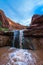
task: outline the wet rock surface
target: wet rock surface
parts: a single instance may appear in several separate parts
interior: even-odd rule
[[[0,34],[0,47],[3,46],[11,45],[10,44],[10,40],[8,36],[1,36]]]
[[[0,47],[9,46],[11,46],[13,37],[13,32],[0,32]]]
[[[26,49],[30,49],[35,50],[38,49],[36,50],[43,49],[43,38],[36,38],[28,37],[24,37],[23,48]]]
[[[43,50],[33,50],[35,51],[31,50],[21,49],[12,48],[8,47],[2,47],[4,48],[0,48],[0,65],[43,65]]]

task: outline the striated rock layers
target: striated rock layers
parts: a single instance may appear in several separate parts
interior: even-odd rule
[[[42,38],[43,34],[43,15],[39,16],[40,15],[34,15],[32,18],[32,20],[30,26],[26,29],[28,30],[24,31],[25,34],[23,35],[28,36],[28,35],[31,36],[35,36],[37,37],[41,36]],[[27,33],[27,34],[26,35],[26,33]]]
[[[28,48],[35,49],[43,49],[43,15],[34,15],[32,18],[30,26],[27,28],[28,29],[24,31],[24,35],[25,41],[24,47],[27,48],[28,45]]]

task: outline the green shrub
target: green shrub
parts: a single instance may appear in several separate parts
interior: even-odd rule
[[[0,31],[8,31],[9,29],[8,28],[4,28],[0,27]]]

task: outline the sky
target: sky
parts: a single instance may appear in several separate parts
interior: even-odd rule
[[[12,20],[23,25],[27,25],[26,26],[28,25],[28,27],[31,22],[31,19],[34,14],[38,14],[42,15],[43,13],[43,0],[0,0],[0,9],[4,11],[7,17],[8,17]]]

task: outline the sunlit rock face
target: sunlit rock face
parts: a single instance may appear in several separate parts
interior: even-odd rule
[[[0,23],[3,23],[1,24],[0,25],[0,26],[6,28],[4,27],[9,28],[9,24],[7,20],[7,18],[2,10],[0,10]]]
[[[15,30],[13,29],[17,30],[26,29],[27,27],[18,23],[16,23],[16,22],[11,20],[11,19],[7,17],[3,11],[4,10],[0,10],[0,27],[7,28],[9,28],[9,30]]]
[[[20,30],[28,28],[27,27],[18,23],[17,24],[14,20],[13,22],[10,18],[7,18],[8,21],[10,26],[9,28],[12,30]]]
[[[26,45],[25,46],[27,45],[28,47],[29,49],[29,45],[31,46],[32,44],[34,48],[37,49],[42,49],[43,47],[43,15],[34,15],[32,18],[30,26],[24,31],[24,38],[29,40],[27,41],[26,39],[26,41],[28,44],[28,46],[25,42]]]

